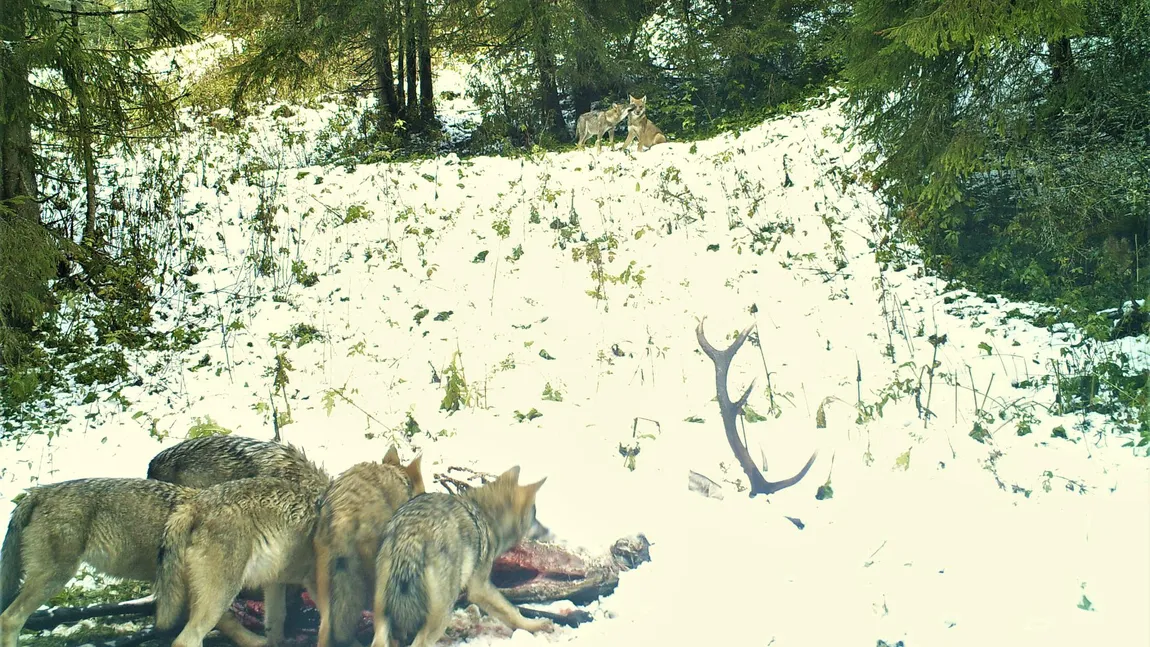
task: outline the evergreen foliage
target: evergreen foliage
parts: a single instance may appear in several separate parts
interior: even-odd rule
[[[101,162],[111,151],[129,154],[144,143],[169,131],[174,123],[173,103],[159,77],[146,66],[156,47],[186,44],[193,37],[178,21],[179,10],[167,0],[145,0],[119,9],[89,1],[6,0],[0,9],[0,425],[0,437],[28,422],[49,425],[52,417],[38,405],[57,388],[110,383],[126,375],[123,351],[152,343],[152,288],[164,278],[159,268],[167,250],[182,248],[149,235],[164,230],[175,211],[172,191],[163,199],[140,199],[141,192],[171,188],[162,163],[138,191],[116,186],[117,169]]]
[[[835,45],[843,63],[851,113],[862,137],[873,145],[873,184],[882,190],[905,235],[921,247],[930,266],[982,289],[1089,309],[1109,307],[1146,294],[1148,274],[1144,268],[1150,234],[1147,201],[1150,188],[1150,2],[1034,0],[1006,3],[987,0],[889,2],[861,0],[854,3],[849,25]]]

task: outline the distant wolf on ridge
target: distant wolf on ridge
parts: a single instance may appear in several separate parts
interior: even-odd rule
[[[421,457],[417,457],[407,466],[402,466],[397,449],[393,445],[381,462],[364,462],[353,466],[337,477],[321,499],[318,525],[315,533],[316,579],[314,601],[320,616],[318,647],[357,645],[355,631],[364,610],[371,608],[375,582],[375,563],[386,525],[398,508],[414,496],[425,493],[425,487],[420,468]]]
[[[200,647],[206,634],[230,612],[229,606],[243,587],[264,589],[265,635],[264,644],[275,645],[283,642],[286,584],[300,584],[314,592],[314,534],[318,516],[318,501],[331,482],[323,478],[289,479],[263,476],[225,482],[198,491],[176,508],[167,522],[161,547],[155,587],[157,628],[162,631],[173,629],[186,618],[187,622],[173,643],[174,647]],[[310,474],[322,474],[313,464]]]
[[[614,102],[608,110],[593,110],[579,116],[577,120],[577,147],[582,148],[587,140],[592,136],[596,136],[596,147],[597,151],[601,150],[601,141],[604,133],[609,133],[609,147],[613,149],[615,129],[630,110],[629,106]]]
[[[547,531],[535,519],[535,496],[546,479],[526,486],[518,486],[519,469],[516,465],[494,481],[458,494],[428,493],[415,497],[400,507],[388,523],[377,559],[376,585],[373,609],[375,634],[372,647],[412,646],[432,647],[444,633],[457,598],[464,589],[469,600],[510,627],[536,632],[553,627],[548,619],[526,619],[492,584],[490,577],[495,559],[526,537],[533,538]]]
[[[291,445],[227,434],[206,436],[183,441],[158,453],[149,463],[147,477],[190,487],[203,488],[238,479],[266,476],[295,480],[330,479],[326,473],[309,461],[302,450]]]
[[[100,573],[117,578],[151,581],[156,578],[157,560],[166,523],[173,511],[196,494],[197,490],[159,481],[134,478],[87,478],[29,488],[12,512],[0,555],[0,647],[17,647],[19,632],[32,613],[63,588],[76,573],[81,563],[87,563]],[[245,629],[231,613],[216,618],[213,624],[241,647],[255,647],[259,637]]]
[[[660,129],[646,117],[646,96],[638,99],[629,95],[628,134],[624,142],[623,150],[627,149],[632,140],[637,139],[637,150],[642,151],[655,145],[668,142],[666,138]]]

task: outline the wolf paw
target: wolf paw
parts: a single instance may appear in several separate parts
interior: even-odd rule
[[[527,630],[532,633],[544,632],[549,633],[553,632],[556,628],[554,623],[551,619],[543,618],[538,618],[528,622]]]

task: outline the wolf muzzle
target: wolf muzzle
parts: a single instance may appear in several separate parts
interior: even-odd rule
[[[548,542],[552,541],[554,537],[550,530],[536,519],[526,534],[526,538],[531,540],[543,542]]]

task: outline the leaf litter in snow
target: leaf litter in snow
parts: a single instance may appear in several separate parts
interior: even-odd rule
[[[207,254],[196,279],[220,325],[172,369],[165,389],[125,388],[129,411],[101,401],[73,408],[77,427],[49,445],[41,436],[1,448],[3,512],[28,484],[88,476],[143,476],[149,458],[207,420],[252,437],[270,438],[275,415],[285,440],[301,445],[334,473],[362,460],[378,459],[393,440],[407,453],[422,450],[429,475],[452,465],[495,471],[520,463],[526,480],[549,476],[539,499],[539,517],[570,544],[601,553],[618,537],[641,531],[652,541],[651,562],[621,576],[618,591],[592,606],[598,621],[550,635],[476,639],[473,644],[572,642],[593,646],[711,642],[730,644],[1078,645],[1148,643],[1145,610],[1150,603],[1150,482],[1147,459],[1122,446],[1128,439],[1098,414],[1056,416],[1054,385],[1037,381],[1068,353],[1119,348],[1145,363],[1146,339],[1081,346],[1073,331],[1055,335],[1007,315],[1035,307],[953,291],[915,266],[882,272],[872,249],[881,208],[873,197],[837,180],[859,152],[837,141],[843,120],[835,103],[709,140],[660,146],[641,154],[589,150],[518,158],[441,158],[402,164],[313,167],[323,126],[340,108],[271,110],[245,121],[258,135],[239,147],[237,135],[195,130],[177,143],[186,159],[201,155],[183,201],[202,207],[197,239]],[[757,326],[730,368],[733,394],[758,378],[749,403],[759,421],[742,425],[751,454],[775,481],[796,472],[815,448],[820,455],[806,480],[765,500],[740,493],[747,484],[725,439],[715,398],[713,365],[698,349],[693,327],[705,314],[712,343],[725,346],[749,322]],[[225,182],[236,166],[257,159],[266,165],[247,182]],[[692,471],[721,489],[722,500],[688,491]],[[143,158],[119,161],[128,175],[150,161]]]

